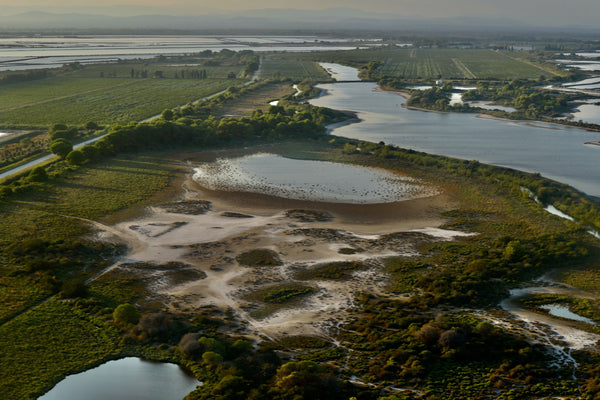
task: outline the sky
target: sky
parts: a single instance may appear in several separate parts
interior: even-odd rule
[[[97,14],[121,16],[151,14],[186,15],[197,15],[217,13],[227,13],[251,9],[286,8],[317,10],[321,9],[341,7],[373,12],[378,12],[408,17],[417,16],[438,18],[463,16],[472,17],[484,17],[511,18],[522,21],[543,22],[554,22],[560,25],[576,25],[582,23],[596,23],[600,18],[600,0],[366,0],[305,0],[301,1],[279,0],[255,0],[251,1],[231,0],[208,1],[204,0],[103,0],[100,6],[85,5],[81,0],[0,0],[0,15],[9,15],[27,11],[40,11],[60,13],[76,13]]]

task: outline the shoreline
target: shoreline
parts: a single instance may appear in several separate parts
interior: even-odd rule
[[[583,127],[571,124],[535,119],[533,120],[515,119],[504,117],[500,117],[490,114],[484,112],[462,113],[450,111],[446,111],[432,110],[420,107],[409,106],[404,103],[402,107],[412,110],[426,112],[445,114],[455,113],[458,114],[476,114],[475,118],[481,118],[494,120],[528,124],[539,123],[557,126],[557,128],[547,127],[541,127],[547,129],[559,129],[558,127],[566,127],[580,129],[591,132],[600,132],[600,125],[597,129],[590,127]],[[388,92],[397,94],[407,99],[410,98],[410,93],[403,90],[389,89],[385,89],[378,85],[375,90]],[[600,141],[595,142],[587,142],[584,144],[600,145]]]

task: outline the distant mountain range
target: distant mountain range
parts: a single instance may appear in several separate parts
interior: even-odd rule
[[[426,32],[437,31],[504,31],[508,30],[531,31],[540,31],[554,29],[558,26],[538,25],[500,18],[459,17],[447,18],[406,17],[382,13],[369,12],[348,8],[334,8],[316,11],[287,9],[274,9],[252,10],[234,13],[218,13],[194,16],[148,15],[121,17],[85,14],[60,14],[41,12],[29,12],[8,16],[0,16],[0,31],[68,31],[73,30],[91,32],[127,31],[156,32],[155,30],[209,32],[218,34],[248,31],[301,31],[305,32],[362,31]],[[560,28],[575,31],[600,30],[596,25]]]

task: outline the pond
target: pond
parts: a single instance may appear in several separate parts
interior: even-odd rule
[[[584,317],[572,312],[566,306],[559,304],[548,304],[540,306],[540,308],[546,310],[550,315],[577,321],[582,322],[593,325],[597,325],[594,321],[588,318]]]
[[[202,383],[175,364],[145,361],[134,357],[106,362],[100,366],[81,373],[69,376],[44,395],[37,400],[104,400],[108,399],[117,400],[141,399],[148,400],[180,400]]]
[[[417,180],[382,170],[329,162],[291,159],[272,154],[263,153],[235,158],[220,158],[214,162],[199,164],[192,178],[202,186],[212,190],[261,193],[278,197],[291,199],[335,203],[366,204],[388,203],[430,196],[436,193],[435,189],[420,184]]]
[[[582,121],[595,124],[600,124],[600,104],[594,103],[585,104],[579,105],[570,113],[574,121]]]
[[[548,178],[563,182],[591,195],[600,196],[600,146],[589,145],[585,143],[600,140],[600,133],[565,126],[533,122],[516,122],[479,117],[475,114],[423,112],[402,107],[407,100],[396,93],[377,90],[377,84],[368,82],[323,84],[318,86],[326,90],[326,94],[310,101],[313,105],[355,111],[362,122],[334,128],[333,134],[354,139],[393,144],[406,148],[513,168],[528,172],[538,172]]]

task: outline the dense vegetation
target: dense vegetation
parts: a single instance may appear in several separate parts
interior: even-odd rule
[[[557,267],[581,267],[569,276],[574,284],[596,273],[597,241],[585,232],[588,228],[600,229],[600,205],[571,188],[536,175],[379,144],[325,137],[325,124],[346,118],[345,114],[311,106],[286,103],[243,117],[218,118],[213,111],[274,84],[271,80],[241,87],[232,86],[214,98],[175,109],[163,109],[161,118],[148,122],[111,125],[104,138],[79,150],[66,151],[71,142],[96,131],[98,125],[79,128],[63,125],[53,126],[43,146],[53,140],[53,150],[63,158],[0,185],[0,298],[0,389],[4,397],[18,399],[35,398],[67,374],[83,370],[112,358],[133,355],[183,364],[204,382],[188,399],[351,399],[369,400],[494,398],[515,399],[555,396],[594,398],[600,394],[598,355],[587,352],[575,354],[581,366],[574,382],[571,369],[553,368],[543,347],[488,323],[463,308],[485,309],[506,296],[509,288]],[[447,228],[479,233],[475,236],[449,241],[423,241],[419,246],[420,257],[389,257],[384,262],[391,294],[410,294],[410,298],[381,298],[367,294],[357,297],[350,321],[326,339],[297,337],[254,345],[236,334],[242,329],[231,315],[208,308],[194,314],[166,312],[158,301],[148,301],[145,283],[119,269],[97,276],[124,248],[88,239],[90,219],[107,224],[139,212],[140,207],[172,194],[173,166],[167,163],[165,153],[291,140],[294,151],[300,153],[307,142],[313,143],[312,157],[404,171],[442,186],[459,205],[445,214]],[[370,265],[360,262],[322,264],[298,272],[295,278],[305,282],[274,284],[246,295],[263,306],[250,312],[257,318],[301,301],[318,292],[310,280],[344,280]],[[239,264],[268,268],[281,263],[277,255],[263,248],[237,255]],[[445,52],[462,76],[487,71],[481,55],[468,61],[460,50]],[[494,94],[521,99],[524,108],[556,99],[532,97],[529,86],[517,82]],[[528,299],[531,308],[548,301],[564,302],[583,314],[597,319],[596,303],[564,297]],[[385,49],[371,52],[381,55],[381,60],[366,66],[365,73],[374,77],[394,61],[391,56],[417,58],[422,54]],[[257,57],[225,55],[247,75],[256,71]],[[545,204],[552,204],[575,218],[577,223],[548,216],[533,197]],[[426,92],[423,104],[447,105],[447,87]],[[164,69],[156,79],[187,79],[188,72]],[[122,68],[132,80],[145,79],[130,63],[102,68]],[[434,57],[420,59],[422,74],[437,73]],[[289,217],[326,220],[330,218],[293,209]],[[204,80],[217,65],[207,65],[190,79]],[[339,57],[361,57],[363,53],[347,52]],[[171,268],[167,266],[138,265],[134,268]],[[362,250],[346,248],[339,251],[351,254]],[[119,79],[120,69],[113,75],[101,79]],[[79,74],[94,69],[76,67]]]

